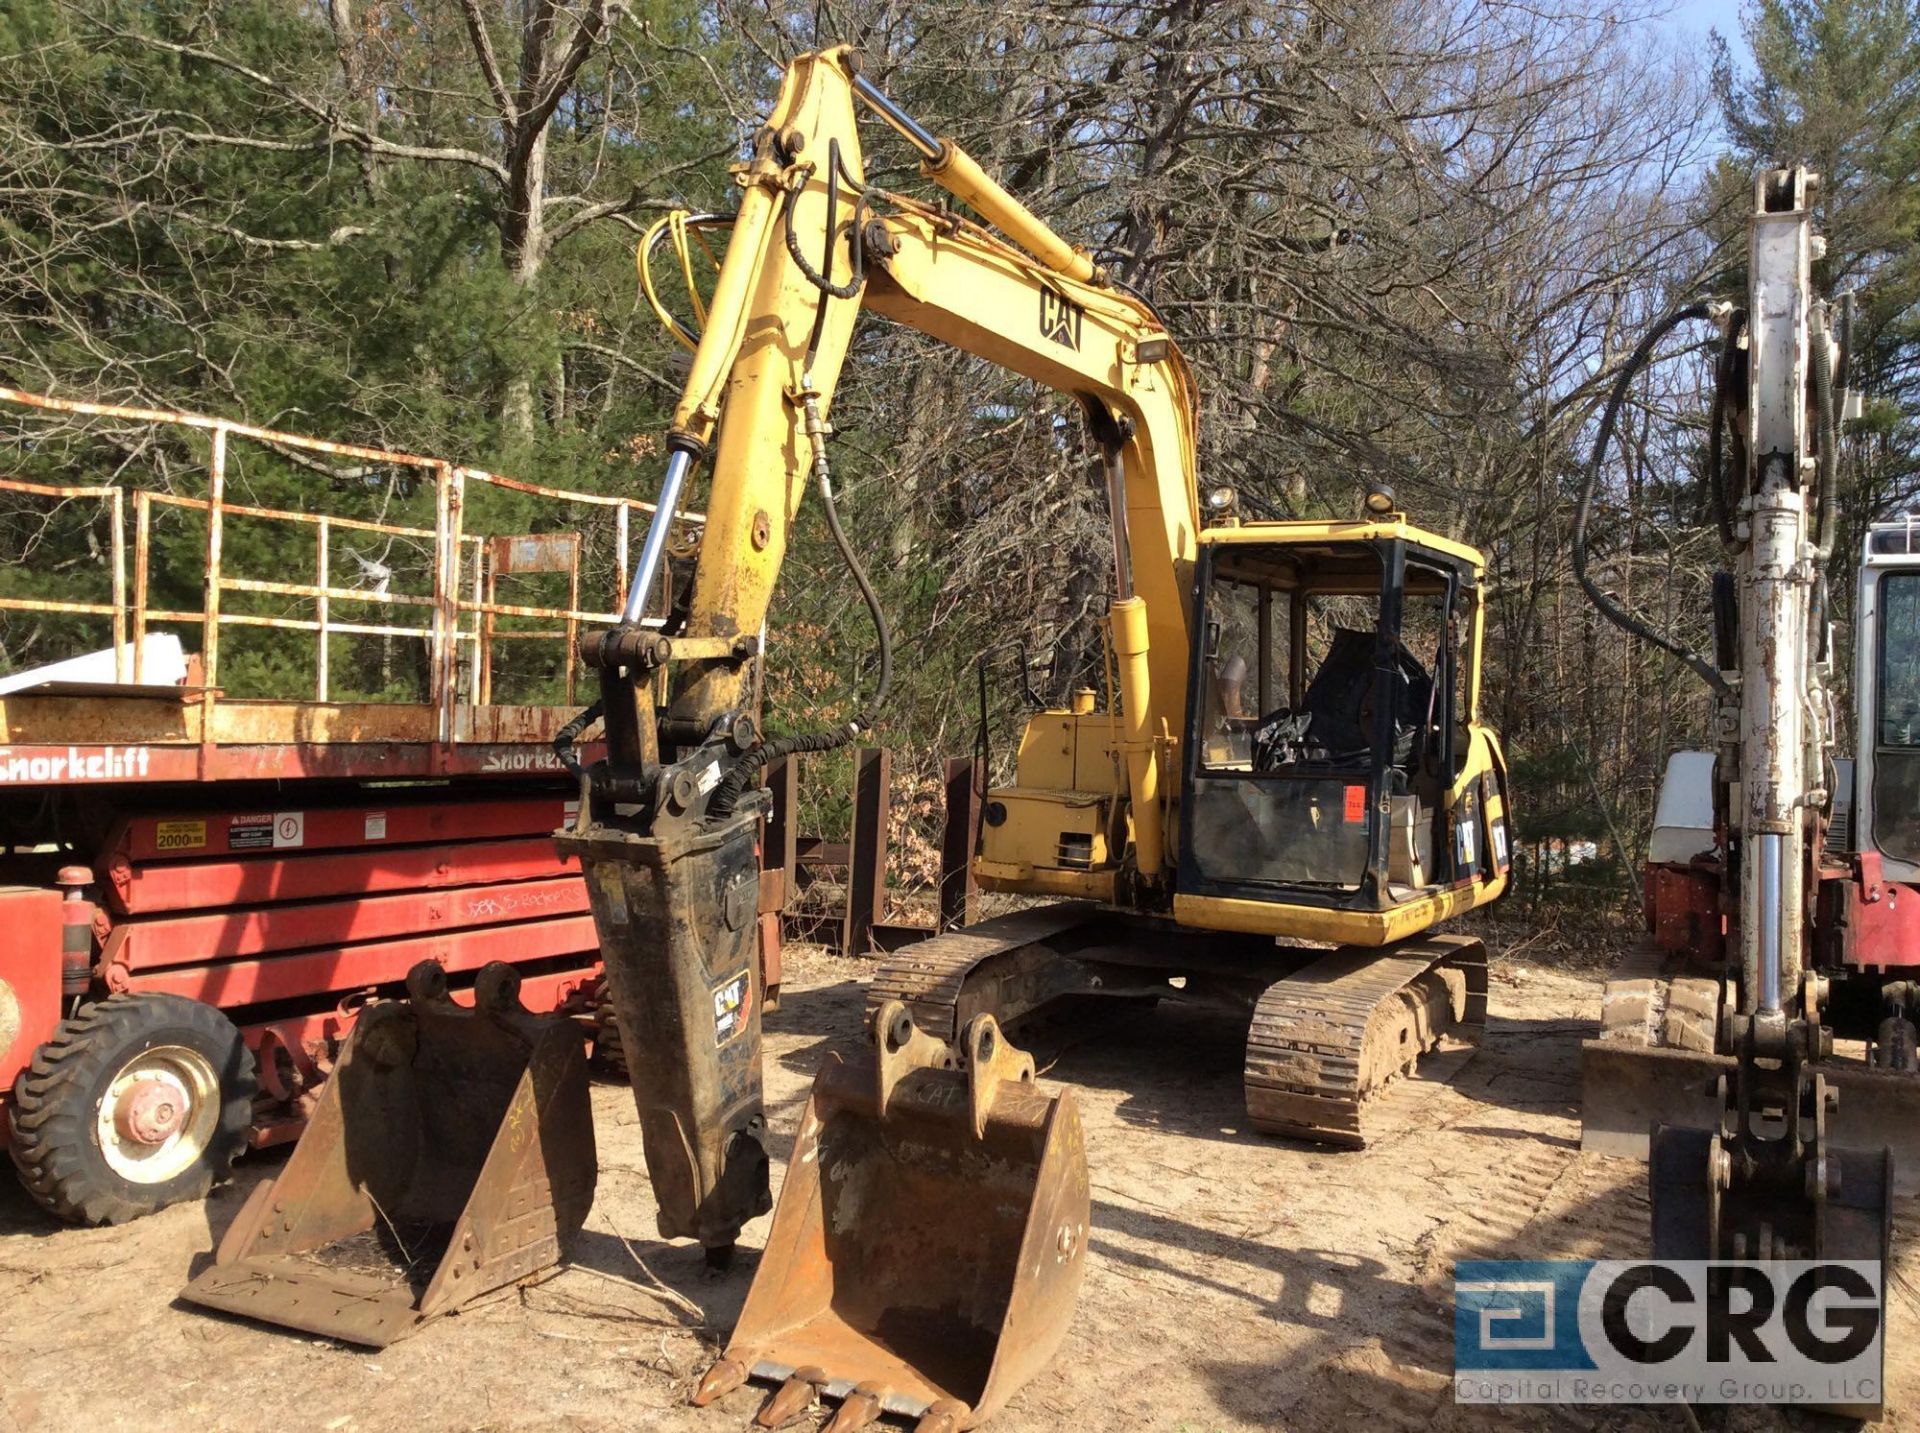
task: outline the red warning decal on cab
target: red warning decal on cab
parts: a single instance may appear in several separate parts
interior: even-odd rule
[[[1344,790],[1344,821],[1349,824],[1363,823],[1366,818],[1366,787],[1361,785],[1347,785]]]

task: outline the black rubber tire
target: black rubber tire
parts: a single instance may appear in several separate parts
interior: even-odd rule
[[[216,1181],[225,1179],[249,1139],[256,1088],[255,1063],[237,1028],[218,1009],[179,995],[120,994],[83,1005],[36,1053],[18,1087],[10,1152],[26,1190],[48,1211],[67,1222],[92,1225],[125,1223],[174,1204],[204,1197]],[[197,1160],[170,1180],[149,1185],[127,1179],[113,1169],[100,1148],[95,1125],[100,1104],[117,1075],[143,1050],[178,1045],[204,1056],[218,1080],[218,1120]]]

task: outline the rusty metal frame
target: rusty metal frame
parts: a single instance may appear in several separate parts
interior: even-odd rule
[[[870,954],[874,929],[884,924],[887,880],[886,865],[889,826],[891,761],[885,748],[860,748],[856,754],[846,902],[839,949],[850,955]]]
[[[66,486],[41,484],[13,479],[0,479],[0,491],[51,497],[66,501],[93,499],[104,503],[109,516],[112,596],[108,604],[0,597],[0,610],[54,612],[109,617],[112,627],[116,681],[128,681],[126,561],[124,490],[111,486]]]
[[[0,402],[57,414],[106,418],[199,430],[209,434],[208,495],[197,498],[133,489],[135,526],[129,582],[124,508],[128,490],[112,486],[57,487],[4,478],[0,490],[71,500],[94,499],[106,504],[112,528],[111,603],[82,603],[0,597],[0,610],[58,611],[105,617],[112,623],[117,681],[144,681],[143,639],[154,624],[200,626],[202,745],[212,743],[220,691],[221,631],[241,626],[312,632],[317,646],[313,701],[330,701],[329,638],[336,634],[409,638],[427,642],[436,743],[454,740],[462,644],[470,652],[466,701],[476,707],[491,704],[493,643],[544,639],[566,643],[565,702],[574,700],[577,637],[582,624],[614,624],[625,599],[632,512],[653,513],[655,503],[557,488],[403,451],[342,443],[186,412],[59,399],[0,385]],[[559,502],[613,510],[615,578],[611,611],[582,608],[577,534],[568,568],[567,606],[498,602],[495,575],[487,572],[489,536],[463,532],[469,484],[485,485]],[[427,528],[229,502],[225,493],[230,445],[234,440],[430,471],[435,487],[435,525]],[[334,585],[330,578],[331,541],[339,531],[359,531],[406,538],[432,547],[432,594],[373,593]],[[198,611],[155,608],[149,603],[154,505],[204,512],[206,519],[202,605]],[[315,532],[313,582],[291,582],[231,574],[223,558],[228,517],[309,525]],[[265,593],[310,601],[313,617],[262,616],[225,610],[225,593]],[[424,624],[337,620],[333,609],[342,602],[423,611]],[[543,620],[555,624],[530,631],[500,631],[497,617]],[[705,516],[682,512],[679,519],[698,526]]]
[[[977,758],[951,758],[945,764],[937,927],[884,920],[888,890],[887,869],[891,762],[887,750],[862,747],[855,752],[852,829],[846,842],[801,834],[797,828],[800,770],[799,757],[783,757],[769,764],[765,778],[773,799],[762,842],[762,870],[779,873],[779,888],[786,897],[808,890],[819,867],[843,869],[846,877],[838,912],[782,913],[785,932],[792,940],[821,942],[848,956],[886,953],[977,919],[979,889],[970,869],[984,791],[984,773]]]

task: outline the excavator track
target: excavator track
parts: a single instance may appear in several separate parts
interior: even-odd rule
[[[1665,974],[1668,965],[1677,965],[1650,938],[1638,944],[1611,972],[1603,992],[1600,1039],[1634,1045],[1712,1053],[1716,1048],[1723,982],[1717,977],[1685,973]]]
[[[1249,1121],[1262,1132],[1352,1147],[1366,1144],[1361,1113],[1368,1097],[1397,1075],[1407,1071],[1455,1025],[1484,1023],[1486,990],[1485,946],[1475,938],[1437,935],[1409,942],[1386,952],[1348,947],[1331,953],[1269,987],[1258,1001],[1248,1036],[1244,1078]]]
[[[1256,1002],[1247,1044],[1245,1087],[1250,1120],[1266,1132],[1355,1147],[1365,1144],[1360,1109],[1369,1095],[1415,1063],[1457,1025],[1484,1022],[1486,991],[1485,949],[1479,939],[1433,935],[1384,951],[1351,947],[1331,952],[1267,986]],[[873,977],[865,1003],[868,1019],[889,1000],[904,1001],[919,1028],[946,1040],[975,1014],[991,1013],[1005,1021],[1044,1002],[1045,992],[1065,993],[1073,988],[1073,931],[1099,915],[1096,907],[1076,903],[1022,911],[916,943],[890,958]]]
[[[916,942],[890,957],[874,975],[866,997],[865,1014],[868,1021],[889,1000],[905,1002],[918,1028],[941,1039],[952,1041],[965,1021],[959,1016],[968,980],[987,962],[1045,942],[1089,921],[1098,909],[1086,903],[1069,903],[1023,910]],[[1001,1014],[989,1006],[984,1013]]]
[[[1719,977],[1692,973],[1684,960],[1668,954],[1650,936],[1634,946],[1612,970],[1604,988],[1598,1032],[1582,1045],[1582,1148],[1590,1152],[1646,1160],[1649,1154],[1649,1132],[1656,1123],[1710,1130],[1720,1124],[1723,1104],[1714,1091],[1719,1076],[1733,1071],[1733,1058],[1717,1052],[1719,1015],[1727,994]]]

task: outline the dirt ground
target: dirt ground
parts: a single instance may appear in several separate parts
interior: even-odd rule
[[[1381,1100],[1382,1138],[1364,1152],[1333,1152],[1250,1134],[1241,1108],[1239,1032],[1225,1019],[1167,1007],[1103,1023],[1096,1035],[1044,1032],[1028,1042],[1047,1074],[1077,1090],[1086,1124],[1094,1204],[1090,1267],[1063,1352],[991,1425],[1003,1433],[1064,1429],[1221,1433],[1244,1429],[1685,1428],[1679,1410],[1547,1408],[1495,1411],[1456,1406],[1451,1395],[1450,1265],[1459,1257],[1626,1256],[1643,1253],[1647,1215],[1639,1165],[1579,1153],[1577,1044],[1598,1011],[1599,968],[1544,968],[1533,951],[1495,954],[1490,1023],[1481,1050],[1443,1056]],[[736,1319],[767,1222],[751,1225],[734,1271],[710,1279],[696,1247],[658,1241],[630,1094],[605,1084],[594,1091],[602,1167],[598,1197],[573,1268],[374,1354],[191,1311],[173,1299],[275,1158],[253,1157],[214,1199],[116,1230],[55,1229],[7,1178],[0,1186],[0,1433],[45,1429],[586,1429],[716,1430],[748,1427],[762,1393],[744,1389],[702,1412],[684,1398]],[[768,1091],[775,1152],[785,1152],[822,1051],[857,1044],[865,963],[790,952],[787,1002],[768,1022]],[[1920,1426],[1920,1381],[1910,1204],[1896,1212],[1896,1244],[1909,1249],[1894,1277],[1889,1345],[1890,1427]],[[1808,1416],[1740,1409],[1726,1427],[1835,1426]]]

